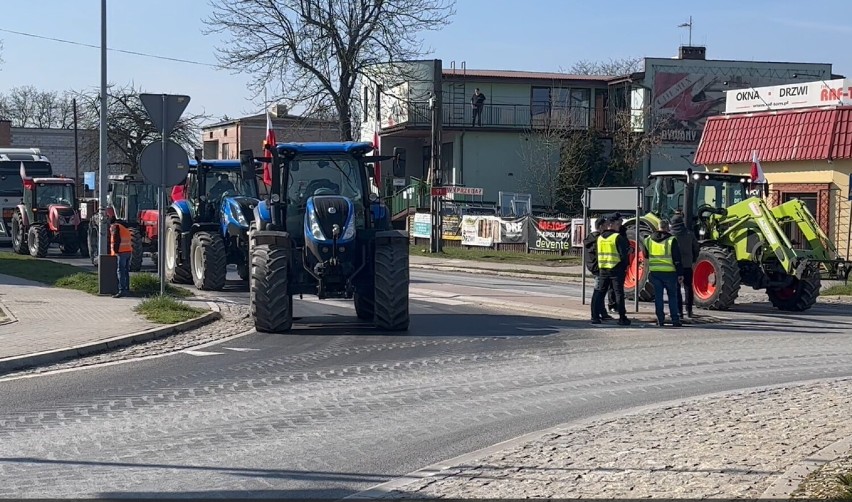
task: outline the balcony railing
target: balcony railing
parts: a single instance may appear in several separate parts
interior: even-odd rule
[[[601,130],[607,130],[608,118],[606,109],[597,109],[590,107],[550,107],[542,105],[487,104],[482,108],[481,121],[477,119],[475,127],[473,120],[473,107],[468,103],[443,103],[443,127],[452,128],[470,127],[517,129],[541,129],[545,128],[564,129],[586,129],[593,126]],[[411,102],[408,107],[408,121],[400,121],[400,125],[427,127],[431,125],[431,112],[428,102]]]

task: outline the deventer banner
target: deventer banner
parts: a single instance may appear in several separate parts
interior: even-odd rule
[[[570,250],[572,246],[571,237],[571,230],[572,222],[568,219],[542,218],[530,217],[532,232],[531,238],[529,241],[529,249],[537,250],[558,251],[565,251]]]

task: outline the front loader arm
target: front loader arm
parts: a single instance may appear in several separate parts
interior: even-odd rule
[[[834,243],[824,232],[806,205],[800,199],[793,199],[772,209],[773,214],[780,223],[794,223],[809,244],[808,260],[819,264],[821,272],[824,272],[827,279],[840,279],[847,280],[849,273],[852,268],[852,263],[841,258]]]
[[[782,268],[786,273],[800,277],[802,270],[802,263],[800,263],[799,257],[772,211],[761,198],[753,197],[731,206],[727,209],[726,222],[731,222],[740,232],[743,226],[747,226],[758,234],[763,244],[770,249]],[[749,221],[754,223],[749,226]]]

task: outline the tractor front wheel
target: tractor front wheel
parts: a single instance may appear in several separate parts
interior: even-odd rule
[[[89,237],[88,239],[89,231],[89,223],[85,221],[80,224],[77,232],[78,238],[78,242],[79,250],[81,257],[86,258],[90,257]]]
[[[87,230],[87,245],[89,253],[88,254],[93,265],[96,267],[98,266],[99,252],[99,242],[100,220],[99,216],[95,215],[90,221]]]
[[[175,214],[169,214],[167,217],[165,233],[165,271],[166,279],[175,284],[192,284],[192,273],[190,269],[190,259],[186,259],[181,263],[179,259],[179,236],[181,229],[181,223],[179,217]]]
[[[60,248],[60,252],[64,255],[74,255],[79,251],[80,247],[80,243],[76,234],[72,236],[69,234],[61,237]]]
[[[27,233],[23,223],[23,217],[21,213],[16,211],[11,222],[11,226],[12,248],[15,253],[24,255],[28,253],[27,238]]]
[[[132,251],[130,262],[130,271],[133,272],[141,271],[143,258],[143,248],[142,235],[139,228],[130,228]]]
[[[693,288],[696,307],[712,310],[726,310],[733,306],[739,293],[741,279],[738,266],[732,253],[727,249],[717,246],[702,247],[693,269]]]
[[[273,248],[266,244],[252,246],[250,288],[250,307],[256,330],[261,332],[278,333],[288,332],[292,327],[293,320],[292,297],[289,291],[289,274],[290,260],[288,250],[279,248]]]
[[[30,226],[28,234],[28,242],[30,255],[34,257],[43,258],[47,256],[51,240],[47,227],[45,225],[38,224]]]
[[[654,300],[654,292],[653,287],[648,279],[647,262],[644,247],[635,241],[635,226],[631,225],[625,228],[630,248],[629,251],[629,259],[624,282],[625,299],[633,300],[638,286],[639,300],[645,302],[649,302]],[[639,229],[639,234],[640,242],[652,233],[643,225]],[[638,267],[638,276],[636,265],[637,258],[639,262]]]
[[[224,288],[226,283],[227,267],[227,257],[224,242],[221,235],[203,231],[199,231],[193,236],[191,247],[191,264],[193,281],[197,289],[218,291]]]
[[[782,311],[801,312],[809,309],[815,304],[820,293],[821,285],[821,279],[817,272],[803,278],[801,280],[793,278],[792,282],[789,286],[782,288],[768,288],[767,293],[770,301],[774,307]]]
[[[379,329],[391,331],[406,331],[409,326],[409,247],[407,240],[395,239],[386,244],[377,244],[375,249],[374,274],[374,299],[373,306],[375,314],[375,323]]]
[[[374,292],[372,291],[369,293],[360,293],[356,292],[354,295],[354,304],[357,318],[361,320],[373,322],[375,315]]]

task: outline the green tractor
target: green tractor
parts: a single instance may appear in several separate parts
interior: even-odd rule
[[[748,176],[717,172],[689,171],[653,173],[650,177],[652,196],[650,211],[638,219],[640,242],[655,229],[661,219],[671,219],[676,211],[682,211],[687,227],[694,232],[700,244],[700,253],[693,267],[693,286],[696,307],[714,310],[727,310],[735,303],[741,285],[766,290],[771,304],[780,310],[799,312],[811,308],[819,296],[822,279],[847,280],[852,262],[840,259],[835,246],[822,230],[803,202],[795,199],[770,209],[761,197]],[[653,287],[648,280],[644,248],[634,241],[636,218],[625,222],[631,247],[630,264],[625,281],[625,293],[632,299],[638,290],[639,299],[652,302],[654,296]],[[807,242],[799,250],[784,231],[794,225]],[[639,259],[639,273],[635,272],[635,259]]]

